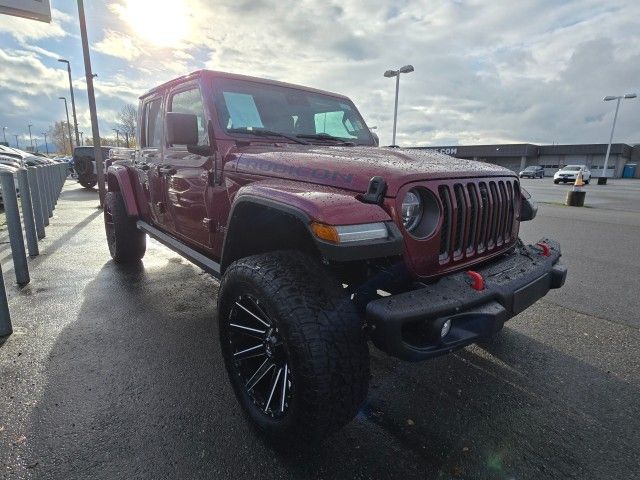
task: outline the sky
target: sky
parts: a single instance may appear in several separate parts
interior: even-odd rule
[[[579,1],[541,0],[468,1],[288,0],[86,0],[85,7],[95,84],[100,131],[103,136],[113,136],[119,110],[149,89],[171,78],[204,68],[270,78],[346,94],[355,102],[370,127],[375,125],[383,146],[391,143],[395,80],[382,77],[385,70],[413,64],[415,72],[401,76],[397,144],[413,146],[507,143],[607,143],[616,102],[603,102],[602,97],[640,91],[640,4],[637,0]],[[52,24],[0,15],[0,126],[6,126],[7,139],[14,146],[16,133],[22,146],[28,141],[28,123],[38,141],[54,122],[66,118],[61,96],[69,96],[66,67],[56,60],[62,57],[71,61],[79,128],[87,137],[91,132],[76,0],[52,0]],[[614,142],[640,143],[640,99],[622,102]]]

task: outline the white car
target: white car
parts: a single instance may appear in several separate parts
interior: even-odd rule
[[[591,177],[591,173],[585,165],[569,165],[562,167],[559,171],[554,174],[554,184],[565,183],[569,182],[574,183],[578,174],[578,172],[582,171],[582,177],[585,184],[588,184]]]

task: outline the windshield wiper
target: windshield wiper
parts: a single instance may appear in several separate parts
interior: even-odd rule
[[[299,134],[295,137],[302,138],[315,139],[336,141],[341,143],[345,145],[349,145],[353,146],[356,143],[325,133],[319,133],[315,134]]]
[[[232,133],[252,134],[258,136],[275,136],[285,138],[300,144],[308,145],[309,143],[295,136],[262,128],[239,127],[237,128],[230,128],[225,131]]]

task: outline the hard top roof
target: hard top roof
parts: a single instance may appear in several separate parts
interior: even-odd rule
[[[167,89],[177,84],[202,77],[215,78],[225,78],[256,82],[301,90],[314,93],[329,95],[340,98],[349,98],[344,95],[304,86],[268,79],[218,71],[208,70],[202,69],[180,77],[175,78],[151,89],[139,97],[141,99],[163,90]]]

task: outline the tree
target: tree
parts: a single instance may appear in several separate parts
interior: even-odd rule
[[[49,129],[48,135],[55,147],[58,153],[68,155],[72,153],[67,132],[68,132],[68,126],[66,121],[59,121],[54,123]]]
[[[129,141],[129,146],[133,148],[136,142],[137,113],[137,110],[135,106],[131,104],[125,104],[123,107],[119,115],[119,123],[117,127],[121,134],[121,138],[126,138],[128,135]]]

